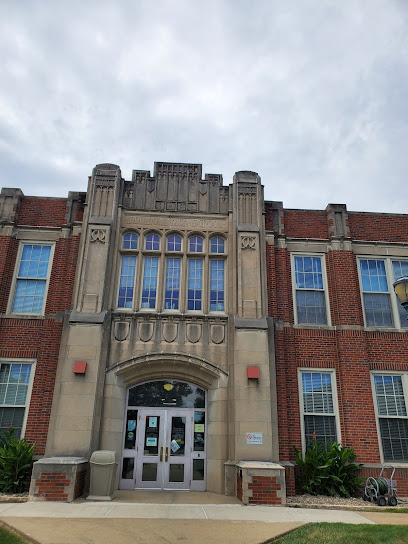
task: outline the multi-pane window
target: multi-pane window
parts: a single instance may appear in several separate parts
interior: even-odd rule
[[[218,259],[210,259],[210,311],[224,311],[224,260]]]
[[[393,283],[400,278],[404,276],[408,276],[408,261],[400,261],[392,260],[393,276],[392,284]],[[397,301],[398,315],[401,328],[408,328],[408,324],[407,313],[402,305],[399,301],[397,297],[395,297],[396,303]]]
[[[167,239],[167,250],[170,251],[176,251],[180,252],[182,247],[182,241],[180,236],[174,235],[169,235]]]
[[[408,461],[408,420],[406,404],[407,385],[408,375],[373,374],[373,384],[377,417],[382,446],[384,461],[388,461],[403,462]]]
[[[188,301],[187,306],[188,310],[202,310],[202,293],[203,271],[203,260],[196,258],[190,258],[188,262]]]
[[[225,243],[224,239],[220,237],[212,237],[210,241],[210,249],[211,253],[224,253],[224,249]]]
[[[203,238],[199,236],[191,236],[189,239],[189,251],[192,252],[202,252],[203,250]]]
[[[179,309],[180,287],[180,281],[181,259],[177,257],[178,258],[172,258],[168,257],[167,260],[166,272],[165,289],[165,309]]]
[[[24,313],[37,314],[42,313],[49,272],[49,268],[52,245],[28,244],[24,244],[22,250],[16,278],[16,283],[13,303],[12,312],[17,313]]]
[[[145,241],[145,249],[148,250],[154,250],[156,251],[160,249],[160,239],[159,235],[155,234],[150,234],[146,236]]]
[[[367,326],[393,327],[391,304],[384,260],[364,259],[360,259],[360,269],[366,320]]]
[[[334,376],[333,372],[300,371],[301,411],[301,416],[303,419],[304,442],[305,446],[314,440],[326,444],[333,443],[338,441],[334,394]]]
[[[136,250],[138,247],[138,235],[135,233],[128,233],[124,235],[123,240],[123,248],[125,249],[129,249]]]
[[[294,273],[294,285],[296,304],[296,311],[297,323],[302,324],[327,324],[326,300],[324,274],[322,262],[322,257],[318,256],[298,255],[293,255]]]
[[[146,256],[144,262],[143,282],[142,289],[142,296],[141,307],[147,309],[153,309],[156,307],[157,285],[158,279],[158,275],[159,257],[150,257]]]
[[[396,280],[403,276],[408,274],[408,261],[395,260],[391,258],[359,258],[359,269],[366,326],[381,327],[389,327],[408,328],[408,323],[406,314],[394,293],[392,285]]]
[[[118,301],[118,307],[123,308],[132,308],[133,302],[135,280],[136,264],[136,256],[123,255],[121,268]]]
[[[30,381],[30,376],[32,369],[32,364],[20,363],[2,363],[0,365],[0,434],[7,430],[9,427],[13,427],[16,431],[15,435],[17,439],[21,436],[24,423],[25,414]]]
[[[226,241],[222,236],[213,235],[208,238],[195,234],[185,238],[179,234],[171,232],[163,236],[151,231],[146,234],[133,232],[125,232],[122,237],[118,275],[117,308],[133,310],[182,311],[217,312],[225,311],[225,283]]]

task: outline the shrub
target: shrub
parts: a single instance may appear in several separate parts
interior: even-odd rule
[[[357,475],[363,464],[354,463],[356,456],[353,448],[343,448],[340,444],[334,443],[326,446],[321,443],[314,440],[307,448],[303,459],[302,452],[294,448],[296,453],[296,461],[299,468],[299,478],[302,490],[313,495],[322,495],[346,497],[356,496],[363,481]]]
[[[35,445],[31,445],[27,444],[26,439],[18,439],[14,438],[15,429],[11,428],[0,437],[0,491],[7,493],[22,493],[26,488],[30,474],[33,461],[32,458]]]

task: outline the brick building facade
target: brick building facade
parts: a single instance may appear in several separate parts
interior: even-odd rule
[[[408,275],[408,215],[350,212],[345,205],[331,204],[324,210],[285,210],[281,202],[265,202],[258,174],[238,171],[229,187],[223,185],[222,175],[202,174],[201,165],[156,163],[154,173],[135,170],[130,182],[123,179],[118,165],[95,166],[86,193],[70,193],[68,198],[25,197],[19,189],[2,189],[0,204],[0,387],[1,427],[11,423],[36,445],[37,457],[48,458],[86,458],[97,449],[115,450],[119,464],[117,486],[127,489],[142,488],[201,489],[239,495],[243,502],[277,504],[295,492],[293,446],[300,449],[313,437],[354,447],[365,474],[376,472],[384,462],[396,466],[400,495],[408,495],[408,424],[406,407],[408,400],[408,322],[393,293],[392,284],[400,275]]]

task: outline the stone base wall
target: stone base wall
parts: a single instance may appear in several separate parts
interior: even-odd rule
[[[244,461],[237,464],[237,497],[245,504],[286,504],[286,495],[285,468],[277,463],[257,462]]]
[[[34,463],[29,494],[29,500],[38,501],[47,501],[70,502],[84,493],[88,462],[86,458],[45,458]]]

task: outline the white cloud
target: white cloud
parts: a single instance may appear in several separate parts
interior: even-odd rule
[[[328,202],[345,202],[349,209],[407,212],[408,197],[397,200],[392,193],[406,184],[408,123],[405,103],[408,90],[408,13],[405,2],[394,0],[355,0],[348,2],[313,0],[281,2],[277,0],[211,0],[205,3],[194,0],[172,0],[104,2],[48,2],[36,1],[2,1],[2,11],[8,15],[0,20],[0,48],[5,60],[0,89],[0,147],[4,186],[20,186],[26,194],[66,195],[68,190],[85,190],[87,177],[97,162],[114,162],[121,165],[124,175],[129,179],[132,169],[153,169],[153,161],[202,162],[204,171],[222,173],[227,184],[237,169],[258,170],[265,184],[266,199],[283,200],[287,207],[324,208]]]

